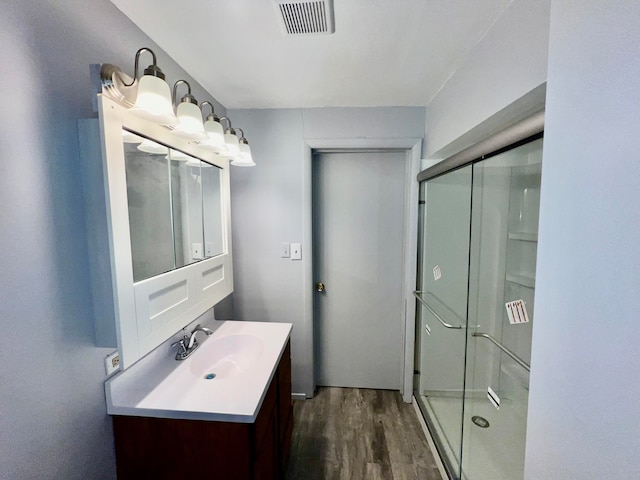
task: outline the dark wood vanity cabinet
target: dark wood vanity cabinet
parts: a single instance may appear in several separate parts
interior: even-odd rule
[[[288,342],[254,423],[240,423],[127,416],[113,416],[117,471],[118,479],[165,478],[169,479],[272,480],[284,478],[286,463],[290,448],[293,425],[293,411],[291,397],[291,370],[290,347]]]

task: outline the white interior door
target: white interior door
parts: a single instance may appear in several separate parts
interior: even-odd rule
[[[321,386],[339,386],[398,390],[401,384],[402,368],[403,299],[402,295],[403,271],[405,180],[406,152],[359,152],[355,153],[315,153],[313,160],[314,281],[324,285],[324,291],[314,293],[314,336],[316,383]]]

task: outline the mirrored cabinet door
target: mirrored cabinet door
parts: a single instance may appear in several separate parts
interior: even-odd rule
[[[224,253],[225,249],[224,245],[223,214],[223,208],[221,190],[221,170],[217,167],[209,164],[205,162],[201,162],[201,180],[203,200],[203,223],[205,248],[204,253],[206,258],[219,256]]]
[[[171,163],[173,227],[175,242],[176,269],[204,259],[203,218],[203,211],[202,188],[200,176],[200,165],[201,161],[176,150],[171,149],[170,153]]]
[[[220,168],[177,150],[169,148],[155,141],[123,130],[131,247],[134,282],[138,282],[224,253],[221,187],[221,172]]]
[[[175,269],[174,240],[171,212],[171,182],[169,176],[169,161],[166,154],[145,152],[138,149],[138,143],[124,143],[130,232],[133,273],[135,282]]]

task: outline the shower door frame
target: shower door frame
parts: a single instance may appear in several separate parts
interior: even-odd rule
[[[544,109],[489,137],[484,140],[461,151],[420,172],[417,177],[418,183],[422,189],[423,183],[454,171],[482,161],[536,140],[544,137]],[[454,473],[454,467],[450,462],[443,446],[434,440],[435,446],[447,472],[448,476],[452,479],[457,479],[459,473]],[[418,317],[424,304],[418,300],[419,286],[419,272],[416,276],[415,309],[416,321],[414,326],[417,330],[419,324]],[[432,438],[436,439],[437,435],[431,422],[424,411],[420,403],[414,398],[424,419],[428,430]],[[500,345],[495,345],[513,359],[513,352],[507,351]],[[516,356],[515,361],[523,366],[523,361]],[[418,272],[422,270],[422,266],[418,263],[417,268]],[[460,458],[459,472],[462,467],[462,458]],[[465,357],[464,375],[466,376],[466,359]],[[421,229],[425,227],[420,218]],[[420,230],[420,237],[424,234]],[[460,439],[464,439],[463,432]],[[421,248],[420,242],[416,245]],[[416,240],[424,240],[422,237]],[[527,364],[524,368],[529,369]],[[462,443],[460,447],[462,453]]]

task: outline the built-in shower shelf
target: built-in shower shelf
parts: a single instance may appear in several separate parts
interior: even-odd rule
[[[511,232],[508,234],[508,238],[512,240],[516,240],[530,242],[536,242],[538,241],[538,237],[537,233],[515,232]]]
[[[520,285],[529,288],[535,288],[535,277],[526,275],[518,274],[506,274],[506,281]]]

